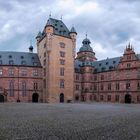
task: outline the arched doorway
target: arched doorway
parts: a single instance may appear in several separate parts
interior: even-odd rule
[[[4,102],[4,96],[0,94],[0,102]]]
[[[35,92],[32,96],[32,102],[38,102],[39,95],[36,93]]]
[[[79,101],[79,96],[77,94],[75,97],[76,102],[77,101]]]
[[[60,95],[60,103],[63,103],[64,101],[64,94],[62,92]]]
[[[125,97],[125,103],[131,103],[131,95],[130,94],[126,94]]]

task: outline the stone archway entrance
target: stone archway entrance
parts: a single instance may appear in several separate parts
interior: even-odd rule
[[[37,103],[38,101],[39,96],[38,93],[33,93],[32,98],[32,102]]]
[[[130,94],[126,94],[125,97],[125,103],[131,103],[131,99],[132,101],[131,97],[132,98]]]
[[[0,94],[0,102],[4,102],[4,96]]]
[[[60,103],[64,103],[64,94],[62,92],[60,95]]]

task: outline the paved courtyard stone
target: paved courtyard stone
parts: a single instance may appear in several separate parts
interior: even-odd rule
[[[82,103],[76,104],[56,104],[34,103],[0,103],[0,140],[140,140],[140,104],[120,104],[98,103],[87,104]]]

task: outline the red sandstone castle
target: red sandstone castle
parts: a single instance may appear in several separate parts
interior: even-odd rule
[[[0,52],[0,102],[46,102],[50,103],[69,102],[109,102],[132,103],[140,103],[140,55],[135,54],[133,47],[129,44],[125,49],[123,56],[114,58],[108,58],[104,60],[97,61],[97,58],[95,57],[95,53],[90,45],[90,40],[86,38],[82,41],[83,46],[79,50],[75,59],[76,42],[76,38],[77,34],[75,28],[73,27],[69,30],[64,23],[60,20],[54,19],[50,17],[47,22],[42,32],[39,32],[36,38],[37,40],[37,54],[33,52],[33,48],[31,45],[29,48],[30,52]]]

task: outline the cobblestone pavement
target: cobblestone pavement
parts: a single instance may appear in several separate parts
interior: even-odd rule
[[[101,103],[101,104],[97,103],[89,104],[43,104],[39,103],[35,104],[29,103],[5,103],[0,105],[0,140],[140,140],[140,104],[105,104]]]

